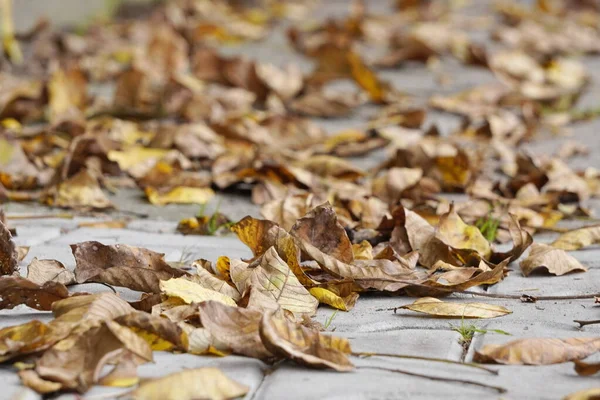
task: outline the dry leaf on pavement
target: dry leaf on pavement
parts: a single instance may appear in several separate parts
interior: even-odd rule
[[[39,285],[43,285],[47,282],[56,282],[67,286],[75,283],[75,276],[73,272],[66,269],[62,263],[56,260],[45,259],[41,260],[34,258],[27,267],[27,279]]]
[[[208,301],[200,304],[199,309],[200,317],[202,324],[211,334],[229,347],[234,353],[264,360],[268,360],[274,358],[273,354],[266,349],[261,340],[259,333],[259,329],[262,313],[256,310],[229,306],[213,301]]]
[[[284,309],[296,314],[301,314],[314,315],[318,306],[318,302],[301,283],[287,264],[278,254],[274,247],[271,247],[259,258],[251,266],[241,262],[231,266],[231,278],[240,293],[245,293],[252,288],[262,295],[273,300],[277,303]]]
[[[529,276],[534,270],[541,268],[547,270],[548,273],[559,276],[576,271],[587,271],[587,267],[583,265],[575,258],[564,251],[555,247],[539,243],[535,243],[531,246],[531,250],[527,258],[521,261],[520,266],[522,271],[525,276]]]
[[[344,338],[325,335],[289,320],[280,311],[273,311],[264,313],[260,325],[260,336],[266,348],[274,354],[294,361],[302,365],[319,369],[333,369],[341,372],[354,370],[354,366],[348,358],[351,351],[349,342]]]
[[[24,278],[16,276],[2,276],[0,279],[0,309],[11,309],[19,305],[23,304],[35,309],[47,311],[51,310],[52,305],[55,301],[69,297],[68,289],[62,284],[57,282],[47,282],[41,285]]]
[[[428,297],[417,299],[414,303],[399,307],[400,308],[423,313],[439,317],[464,318],[493,318],[506,315],[512,312],[504,307],[482,303],[469,303],[447,302],[442,301],[436,298]]]
[[[502,345],[494,344],[486,345],[474,353],[473,362],[488,363],[493,363],[515,365],[547,365],[561,363],[583,359],[599,351],[600,349],[600,338],[570,338],[566,339],[544,338],[528,338],[515,340]]]
[[[190,369],[178,372],[142,383],[139,388],[125,395],[125,398],[137,400],[192,400],[199,399],[224,400],[237,398],[245,395],[249,390],[249,388],[227,377],[220,369],[212,367],[202,367],[204,368]]]
[[[577,229],[565,233],[559,236],[551,245],[556,248],[569,251],[581,249],[581,248],[600,243],[600,226],[591,226]]]
[[[164,261],[164,255],[147,249],[118,244],[114,245],[104,245],[95,241],[90,241],[71,245],[72,251],[76,261],[75,275],[78,283],[93,281],[106,283],[117,286],[124,286],[134,290],[156,293],[160,292],[159,281],[186,275],[183,271],[173,268]]]
[[[184,278],[172,278],[174,279],[165,280],[160,282],[160,291],[169,297],[173,297],[181,299],[185,304],[198,303],[210,300],[215,300],[227,305],[235,306],[236,304],[232,298],[222,293],[206,288],[199,284]]]
[[[0,275],[10,275],[14,273],[17,269],[17,252],[13,241],[12,236],[4,221],[0,221]]]

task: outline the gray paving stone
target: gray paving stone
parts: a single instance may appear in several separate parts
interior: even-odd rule
[[[266,377],[255,398],[269,400],[273,399],[292,398],[301,400],[324,399],[332,400],[361,399],[393,400],[402,399],[436,399],[495,398],[499,397],[493,392],[473,386],[437,382],[384,371],[365,369],[359,369],[355,372],[343,373],[324,371],[317,373],[307,373],[306,369],[286,363],[278,368]],[[451,368],[427,365],[420,368],[403,367],[412,371],[434,375],[448,376],[452,375]],[[480,380],[489,379],[487,375],[478,372],[474,374]],[[389,367],[389,363],[385,362],[381,366]]]

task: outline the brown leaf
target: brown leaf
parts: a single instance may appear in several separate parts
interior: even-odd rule
[[[229,347],[234,353],[263,360],[268,360],[273,358],[273,354],[268,351],[264,346],[259,335],[259,327],[262,316],[262,312],[255,310],[229,306],[213,301],[208,301],[199,304],[200,316],[202,324],[211,334]]]
[[[17,252],[13,241],[12,236],[9,230],[2,220],[0,222],[0,275],[10,275],[16,272],[18,267]]]
[[[300,364],[311,368],[326,369],[332,369],[342,372],[354,370],[354,366],[347,356],[351,351],[349,342],[345,338],[323,335],[318,332],[286,319],[282,312],[274,311],[265,313],[260,323],[260,336],[266,348],[274,354],[294,361]]]
[[[181,400],[190,400],[201,399],[222,400],[238,398],[248,393],[249,388],[230,379],[218,369],[213,367],[204,367],[202,368],[190,369],[174,373],[161,378],[151,380],[142,384],[139,388],[127,394],[127,397],[137,400],[160,400],[174,398]]]
[[[575,370],[579,376],[588,376],[593,375],[600,371],[600,363],[589,363],[582,361],[576,360],[574,362],[575,366]]]
[[[164,260],[164,255],[147,249],[120,244],[107,246],[95,241],[89,241],[71,245],[71,248],[76,261],[75,275],[78,283],[89,281],[102,282],[118,286],[124,286],[134,290],[156,293],[160,292],[159,281],[182,276],[186,273],[171,267]]]
[[[550,245],[556,248],[569,251],[573,250],[577,250],[591,245],[600,243],[600,225],[595,226],[590,226],[573,230],[561,235]]]
[[[529,276],[533,271],[539,268],[545,268],[548,273],[559,276],[574,271],[587,271],[587,267],[583,265],[574,257],[568,254],[563,250],[555,248],[551,246],[539,243],[534,243],[531,247],[530,255],[520,263],[521,270],[525,276]]]
[[[73,296],[63,300],[56,301],[52,306],[52,312],[55,318],[50,324],[68,324],[77,325],[87,321],[95,323],[112,320],[121,316],[129,314],[135,311],[128,303],[113,293],[107,292],[95,294]]]
[[[600,338],[570,338],[566,339],[544,338],[527,338],[512,341],[503,345],[493,344],[487,345],[474,353],[473,362],[506,364],[515,365],[547,365],[567,362],[582,359],[599,351],[600,349]]]
[[[24,278],[16,276],[2,276],[0,279],[0,309],[11,309],[21,304],[25,304],[29,307],[45,311],[49,311],[55,301],[69,297],[69,293],[67,289],[63,284],[56,282],[48,282],[42,285],[37,284]]]
[[[533,239],[529,233],[521,228],[517,218],[512,214],[508,213],[509,221],[508,220],[509,227],[509,232],[513,242],[513,248],[507,252],[497,252],[493,251],[490,257],[490,261],[494,263],[499,263],[509,257],[509,263],[518,259],[533,242]]]
[[[187,350],[188,344],[187,336],[178,325],[168,319],[141,312],[134,312],[115,318],[115,322],[130,329],[147,342],[153,351],[164,351]]]
[[[41,260],[34,258],[27,267],[27,279],[39,285],[43,285],[47,282],[56,282],[67,286],[75,283],[75,276],[73,272],[66,269],[62,263],[56,260],[45,259]]]
[[[503,279],[504,275],[504,270],[508,263],[507,259],[495,266],[490,270],[488,264],[483,261],[480,262],[480,267],[478,268],[481,272],[473,277],[470,271],[468,271],[469,280],[448,284],[440,282],[444,275],[435,275],[431,278],[425,281],[421,282],[421,286],[415,286],[404,289],[409,295],[439,297],[448,295],[456,291],[463,291],[475,286],[482,285],[491,285],[497,283]]]
[[[75,332],[46,351],[36,363],[35,372],[43,379],[61,383],[61,389],[73,389],[83,393],[89,389],[99,378],[99,374],[102,368],[110,359],[124,350],[129,350],[143,361],[152,361],[152,351],[146,342],[130,330],[112,321],[104,321],[101,325],[90,328],[81,332]]]
[[[301,283],[287,264],[278,254],[274,247],[271,247],[259,258],[251,266],[240,263],[231,266],[231,278],[241,294],[249,291],[251,287],[263,295],[279,304],[283,309],[288,310],[292,313],[314,315],[318,306],[318,302],[307,290]]]
[[[301,241],[308,243],[314,246],[322,252],[339,260],[345,263],[350,263],[354,260],[352,248],[352,245],[345,230],[339,223],[335,212],[328,202],[315,208],[305,216],[297,221],[290,231],[290,234]]]
[[[276,224],[270,221],[257,219],[247,216],[236,224],[231,227],[231,230],[236,233],[239,239],[251,249],[256,258],[262,256],[269,248],[274,247],[277,253],[294,273],[294,274],[303,285],[308,287],[312,286],[316,283],[305,274],[300,265],[300,251],[291,235]]]

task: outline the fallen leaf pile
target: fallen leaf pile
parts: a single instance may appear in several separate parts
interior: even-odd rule
[[[588,270],[567,252],[600,243],[600,227],[590,226],[565,233],[550,245],[533,242],[533,233],[554,228],[560,220],[591,217],[585,201],[600,196],[600,171],[571,169],[564,160],[587,149],[572,143],[555,155],[535,156],[521,145],[599,113],[576,108],[590,78],[578,56],[600,52],[600,11],[587,2],[541,1],[531,7],[506,1],[494,5],[495,21],[485,25],[499,47],[488,48],[470,37],[477,21],[455,16],[459,1],[398,1],[394,14],[374,15],[363,1],[352,2],[348,16],[308,25],[293,22],[314,5],[309,1],[171,0],[149,7],[145,18],[118,17],[79,31],[54,28],[42,20],[30,33],[15,35],[6,29],[0,76],[0,201],[31,201],[82,212],[114,209],[108,193],[134,187],[156,206],[172,203],[206,204],[218,191],[247,193],[260,208],[264,220],[249,216],[237,222],[220,213],[183,219],[177,229],[185,234],[209,235],[233,231],[254,253],[248,260],[221,256],[215,263],[201,259],[178,266],[166,262],[162,254],[124,244],[107,245],[94,241],[72,244],[74,272],[55,259],[34,259],[20,277],[19,254],[4,218],[0,218],[0,309],[23,305],[54,314],[51,323],[34,321],[0,330],[0,361],[26,360],[18,372],[23,384],[41,393],[68,391],[85,392],[96,384],[120,387],[138,385],[137,366],[153,360],[153,350],[218,355],[237,354],[270,362],[288,359],[306,367],[351,371],[349,340],[324,334],[310,318],[321,304],[349,312],[361,296],[374,292],[423,297],[401,308],[441,318],[494,318],[512,311],[484,303],[456,303],[438,299],[477,286],[487,287],[501,282],[531,245],[531,252],[519,262],[523,276],[540,271],[556,275]],[[443,85],[439,67],[446,59],[490,71],[498,82],[421,100],[383,80],[381,70],[423,62]],[[598,340],[592,339],[527,339],[480,349],[475,361],[511,364],[546,364],[579,360],[598,351]],[[130,393],[131,398],[235,398],[249,390],[214,368],[188,370],[142,384]],[[310,74],[295,65],[274,65],[242,57],[222,55],[219,45],[261,40],[285,20],[289,46],[313,64]],[[366,124],[328,135],[313,118],[342,118],[363,109],[373,110]],[[113,293],[89,294],[68,290],[71,285],[93,282],[140,291],[140,300],[129,304]],[[430,118],[434,111],[457,115],[462,121],[456,130],[445,135]],[[349,159],[381,150],[386,152],[379,165],[363,170]],[[442,193],[466,194],[466,201],[448,202]],[[341,80],[353,83],[343,91],[331,84]],[[378,57],[367,57],[366,46],[380,51]],[[511,242],[511,250],[498,251],[497,244]],[[115,366],[111,372],[100,375],[105,365]],[[576,364],[588,373],[595,368]],[[104,86],[109,97],[97,93]]]

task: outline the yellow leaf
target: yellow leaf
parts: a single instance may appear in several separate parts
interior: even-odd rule
[[[143,383],[139,388],[130,393],[128,397],[137,400],[179,400],[212,399],[218,400],[225,399],[231,399],[243,396],[249,391],[248,387],[230,379],[219,368],[208,367],[192,369],[185,370]]]
[[[209,201],[214,196],[214,192],[212,189],[208,188],[186,187],[178,186],[166,193],[160,193],[155,189],[151,187],[147,187],[145,191],[149,201],[153,204],[158,205],[163,205],[171,203],[184,204],[203,204]]]
[[[406,309],[431,315],[442,317],[465,318],[493,318],[509,314],[512,312],[503,306],[498,306],[482,303],[457,303],[445,302],[433,297],[426,297],[416,300],[414,303],[400,307],[402,309]]]
[[[563,398],[563,400],[596,400],[600,398],[600,388],[589,388],[591,389],[586,389],[572,393]]]
[[[353,308],[359,296],[359,293],[352,293],[346,297],[342,297],[327,289],[318,287],[314,287],[309,289],[310,294],[314,296],[321,303],[323,303],[340,310],[344,311],[348,311]]]
[[[367,91],[371,99],[375,102],[379,103],[383,102],[387,89],[385,84],[381,82],[375,73],[369,68],[365,64],[357,53],[351,51],[347,53],[347,59],[349,64],[352,77],[358,84],[362,88]]]
[[[199,284],[195,283],[183,278],[175,278],[164,281],[160,281],[160,285],[161,291],[167,295],[173,297],[178,297],[188,304],[193,303],[199,303],[204,301],[213,300],[218,301],[227,305],[235,306],[237,305],[232,298],[221,293],[205,288]]]
[[[170,151],[165,149],[137,147],[133,147],[125,151],[110,150],[107,154],[108,159],[117,163],[121,169],[121,170],[129,172],[134,167],[139,164],[150,161],[157,161],[165,156]]]

